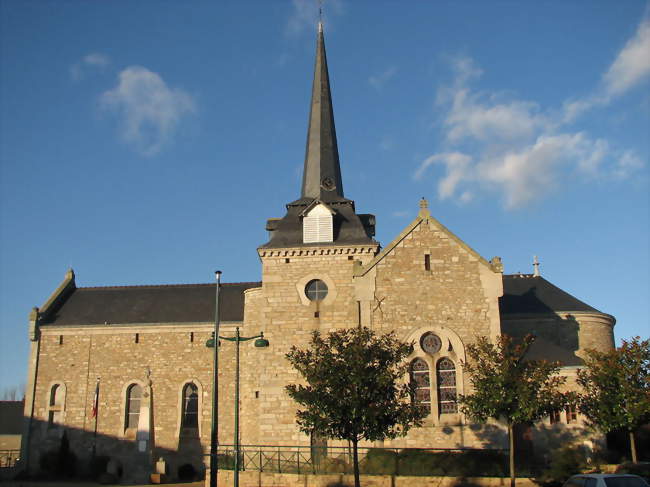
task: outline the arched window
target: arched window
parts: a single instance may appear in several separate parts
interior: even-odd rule
[[[139,420],[141,399],[142,395],[142,387],[138,384],[132,384],[127,388],[126,399],[125,424],[125,428],[128,432],[130,430],[134,433],[137,429]]]
[[[438,392],[439,414],[454,413],[458,412],[456,385],[456,372],[454,362],[447,357],[440,359],[437,363],[437,382]]]
[[[431,399],[430,386],[430,377],[428,364],[421,358],[415,358],[411,363],[410,370],[411,382],[415,388],[415,401],[424,405],[427,407],[427,414],[430,410]]]
[[[56,384],[51,387],[48,408],[48,427],[53,427],[61,424],[64,406],[64,393],[65,395],[64,387],[60,384]]]
[[[194,383],[190,382],[183,387],[182,398],[182,428],[198,428],[198,388]]]

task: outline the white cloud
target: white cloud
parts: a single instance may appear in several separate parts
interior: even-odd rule
[[[438,192],[440,199],[445,199],[453,196],[459,183],[465,180],[472,179],[471,172],[471,166],[472,158],[465,154],[458,152],[451,152],[432,155],[423,161],[415,173],[415,179],[421,179],[428,168],[435,164],[443,164],[446,168],[446,175],[438,182]]]
[[[509,140],[531,137],[540,129],[550,124],[548,119],[540,113],[538,105],[534,102],[508,99],[505,95],[497,93],[473,92],[469,87],[471,82],[480,78],[483,72],[470,57],[462,56],[451,60],[455,77],[451,85],[439,89],[437,95],[437,104],[441,106],[449,105],[450,107],[444,121],[448,141],[455,143],[464,139],[493,140],[497,139]]]
[[[561,123],[570,123],[574,121],[585,112],[593,108],[610,104],[614,98],[622,95],[650,76],[650,17],[646,17],[641,21],[634,35],[619,52],[611,65],[602,77],[602,83],[594,93],[581,98],[566,101],[563,106],[563,112]]]
[[[614,177],[621,179],[625,179],[629,177],[644,166],[644,162],[632,150],[628,150],[623,152],[617,160],[613,172]]]
[[[503,195],[505,206],[510,209],[521,207],[537,199],[554,190],[561,173],[561,166],[593,167],[595,161],[602,161],[607,144],[600,140],[593,141],[580,132],[573,134],[541,135],[534,143],[516,151],[510,151],[482,161],[476,166],[476,175],[479,182],[489,185],[494,185]]]
[[[370,84],[374,88],[379,91],[384,85],[387,82],[397,73],[397,67],[391,67],[379,74],[378,75],[370,76],[368,80]]]
[[[140,66],[133,66],[125,68],[119,75],[117,86],[101,95],[100,102],[102,107],[112,110],[119,115],[121,135],[124,140],[142,154],[148,156],[156,155],[170,141],[184,116],[196,112],[195,103],[192,97],[183,90],[170,88],[158,74]]]
[[[313,32],[319,17],[319,3],[314,0],[292,0],[292,11],[287,23],[286,28],[287,34],[295,36],[300,34],[305,30]],[[340,15],[343,11],[343,5],[341,0],[329,0],[323,4],[323,16],[325,19],[330,18],[335,15]]]
[[[592,140],[583,133],[568,134],[541,135],[533,142],[516,149],[512,147],[499,151],[484,150],[478,154],[477,159],[471,155],[459,152],[453,152],[434,154],[423,161],[414,174],[414,179],[421,179],[429,167],[439,164],[445,167],[445,174],[438,182],[437,188],[439,199],[448,199],[454,197],[461,203],[467,203],[474,198],[474,189],[497,191],[501,195],[505,208],[512,209],[524,206],[542,197],[555,189],[564,169],[577,168],[583,175],[583,171],[594,173],[609,151],[607,142],[601,139]],[[634,159],[628,159],[621,167],[637,168]]]
[[[75,81],[79,81],[83,79],[89,69],[98,69],[102,70],[110,64],[110,60],[108,56],[100,53],[90,53],[85,56],[79,61],[73,64],[70,68],[70,76]]]
[[[518,99],[504,94],[473,90],[471,85],[482,76],[482,71],[468,57],[461,57],[452,61],[455,76],[449,85],[438,90],[436,110],[443,109],[442,129],[449,150],[426,157],[414,172],[414,179],[421,180],[431,166],[440,166],[445,170],[437,183],[437,192],[440,199],[452,198],[463,204],[471,201],[478,191],[493,191],[500,195],[506,208],[515,209],[542,198],[570,179],[576,182],[582,182],[592,179],[625,179],[643,167],[643,161],[632,151],[616,151],[606,139],[594,139],[584,132],[563,130],[563,125],[584,111],[607,101],[602,95],[565,102],[560,111],[543,110],[535,101]],[[624,51],[635,42],[630,42]]]
[[[620,95],[629,90],[650,74],[650,18],[645,18],[638,27],[635,36],[628,41],[615,60],[603,77],[606,93],[611,96]]]

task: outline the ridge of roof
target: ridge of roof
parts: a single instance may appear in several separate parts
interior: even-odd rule
[[[123,289],[140,288],[138,289],[147,288],[171,288],[194,287],[205,287],[216,286],[216,283],[190,283],[186,284],[155,284],[133,285],[103,286],[76,287],[77,290],[100,290]],[[237,282],[221,283],[222,287],[226,286],[251,285],[261,285],[262,281],[247,281],[243,282]]]

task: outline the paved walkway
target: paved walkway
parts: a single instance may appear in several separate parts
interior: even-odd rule
[[[0,481],[0,486],[3,487],[113,487],[122,486],[126,484],[101,484],[94,482],[57,481],[27,481]],[[204,481],[196,481],[198,482],[186,483],[170,483],[160,484],[166,487],[202,487],[205,485]],[[131,487],[145,487],[143,484],[142,486],[127,484]],[[146,487],[151,487],[151,484],[146,484]]]

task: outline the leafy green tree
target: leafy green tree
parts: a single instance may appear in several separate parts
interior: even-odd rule
[[[411,400],[413,391],[410,385],[404,382],[408,366],[404,360],[414,351],[412,345],[399,341],[393,333],[378,335],[366,327],[332,331],[324,337],[318,332],[314,332],[308,348],[303,350],[293,347],[286,356],[292,366],[300,372],[306,383],[286,385],[287,392],[300,406],[297,412],[297,422],[302,432],[350,441],[353,448],[355,487],[360,487],[358,453],[359,440],[375,441],[402,436],[413,426],[420,426],[426,410]]]
[[[588,350],[585,367],[578,372],[578,383],[584,388],[579,400],[579,409],[592,425],[604,432],[608,432],[618,429],[628,430],[632,460],[635,464],[638,460],[634,436],[635,429],[650,421],[650,339],[642,340],[638,336],[629,341],[623,339],[621,348],[606,352]]]
[[[528,335],[519,343],[515,343],[512,337],[502,334],[494,345],[486,338],[481,336],[475,344],[468,345],[467,352],[469,360],[462,366],[472,385],[473,393],[459,396],[461,412],[478,421],[484,422],[491,418],[506,424],[509,441],[509,463],[511,486],[515,486],[515,474],[513,429],[515,424],[524,424],[536,421],[556,410],[560,409],[566,405],[568,396],[558,391],[567,378],[557,375],[560,365],[543,361],[525,360],[525,356],[534,340],[533,335]]]

